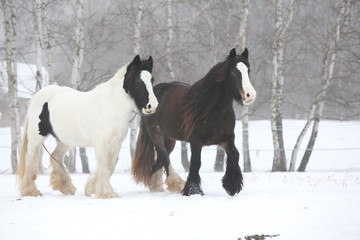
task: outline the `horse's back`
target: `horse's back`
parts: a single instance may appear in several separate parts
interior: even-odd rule
[[[191,86],[188,84],[183,82],[177,81],[173,81],[175,82],[163,83],[158,84],[153,88],[156,96],[161,98],[163,95],[164,94],[170,90],[176,89],[180,87],[180,88],[185,87]]]
[[[34,95],[30,101],[27,114],[29,119],[29,131],[31,131],[33,135],[36,135],[39,130],[40,124],[39,126],[40,121],[39,116],[42,114],[52,127],[53,131],[52,134],[56,135],[59,140],[70,146],[76,146],[74,145],[85,146],[89,145],[87,140],[80,131],[85,125],[83,120],[91,118],[91,112],[87,110],[83,105],[87,102],[89,106],[93,103],[89,101],[88,93],[81,92],[66,86],[51,85],[43,88]],[[85,110],[89,113],[86,115],[82,114]],[[45,107],[46,112],[43,112]],[[76,142],[72,140],[74,138]]]
[[[159,102],[156,113],[154,115],[143,118],[143,121],[147,121],[150,125],[156,123],[155,125],[159,124],[161,129],[167,137],[175,139],[182,140],[184,137],[181,131],[183,106],[183,99],[184,95],[188,90],[190,85],[186,83],[175,81],[176,82],[164,83],[160,83],[154,87],[154,92]]]

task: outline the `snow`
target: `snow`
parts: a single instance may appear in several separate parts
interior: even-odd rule
[[[130,160],[128,139],[124,142],[117,167],[111,181],[114,188],[122,197],[117,199],[97,199],[84,196],[84,187],[89,175],[80,173],[81,165],[77,165],[78,173],[71,175],[74,184],[78,190],[74,196],[65,196],[56,191],[52,191],[49,185],[49,169],[37,179],[38,188],[43,193],[43,197],[21,197],[17,191],[16,180],[10,169],[10,129],[0,127],[0,239],[167,239],[244,239],[248,235],[280,235],[271,239],[301,240],[306,239],[359,239],[360,233],[360,152],[360,122],[322,121],[315,149],[305,173],[271,173],[272,155],[272,145],[270,125],[269,121],[253,121],[249,123],[250,131],[250,144],[253,173],[244,173],[244,189],[237,195],[233,197],[226,194],[221,185],[222,173],[214,173],[212,169],[216,150],[215,146],[205,148],[202,153],[202,167],[200,173],[205,196],[196,196],[186,197],[168,192],[158,193],[151,193],[142,186],[136,185],[129,174]],[[288,159],[304,121],[286,120],[284,124],[284,136]],[[173,165],[182,177],[187,178],[180,162],[180,146],[178,143],[171,157]],[[93,151],[88,149],[91,171],[96,168]],[[236,144],[240,150],[241,144],[241,134],[237,134]],[[45,145],[51,150],[54,146],[53,140],[48,140]],[[48,156],[44,153],[44,166],[48,166]],[[236,127],[236,133],[241,132],[241,122]]]

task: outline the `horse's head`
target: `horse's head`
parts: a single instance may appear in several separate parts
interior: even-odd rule
[[[248,51],[246,48],[241,55],[236,55],[236,51],[234,47],[230,52],[228,59],[231,68],[230,73],[231,82],[233,83],[234,96],[235,100],[239,102],[242,101],[243,104],[248,105],[254,101],[256,97],[256,92],[250,81],[249,75],[250,69],[250,65],[248,61]]]
[[[141,60],[138,54],[133,60],[127,67],[127,71],[125,75],[123,87],[127,93],[129,93],[135,102],[137,107],[142,113],[146,114],[150,114],[155,113],[158,103],[157,99],[153,91],[153,87],[152,85],[154,80],[152,74],[153,60],[151,56],[146,60]]]

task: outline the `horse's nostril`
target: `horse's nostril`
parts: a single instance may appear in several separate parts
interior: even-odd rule
[[[247,92],[246,97],[248,97],[249,99],[250,95],[249,92],[248,94]]]
[[[151,104],[148,104],[147,107],[147,109],[151,109]]]

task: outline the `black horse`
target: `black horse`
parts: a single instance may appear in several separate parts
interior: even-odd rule
[[[227,152],[227,165],[225,174],[222,180],[223,186],[230,196],[239,193],[243,185],[243,179],[239,165],[239,153],[234,144],[234,137],[235,117],[233,106],[234,99],[241,104],[251,104],[255,99],[256,93],[249,79],[249,71],[248,52],[246,48],[241,55],[236,55],[236,50],[232,49],[228,57],[223,61],[217,64],[201,79],[191,86],[181,82],[161,83],[154,87],[154,92],[159,102],[156,113],[152,115],[143,115],[135,153],[132,163],[132,173],[136,182],[145,184],[152,191],[164,191],[162,179],[163,175],[162,167],[166,172],[166,182],[169,191],[182,192],[182,195],[203,194],[199,172],[201,164],[201,151],[203,146],[214,145],[221,145]],[[191,154],[190,169],[186,184],[171,166],[169,156],[175,145],[176,140],[187,141],[191,146]]]

